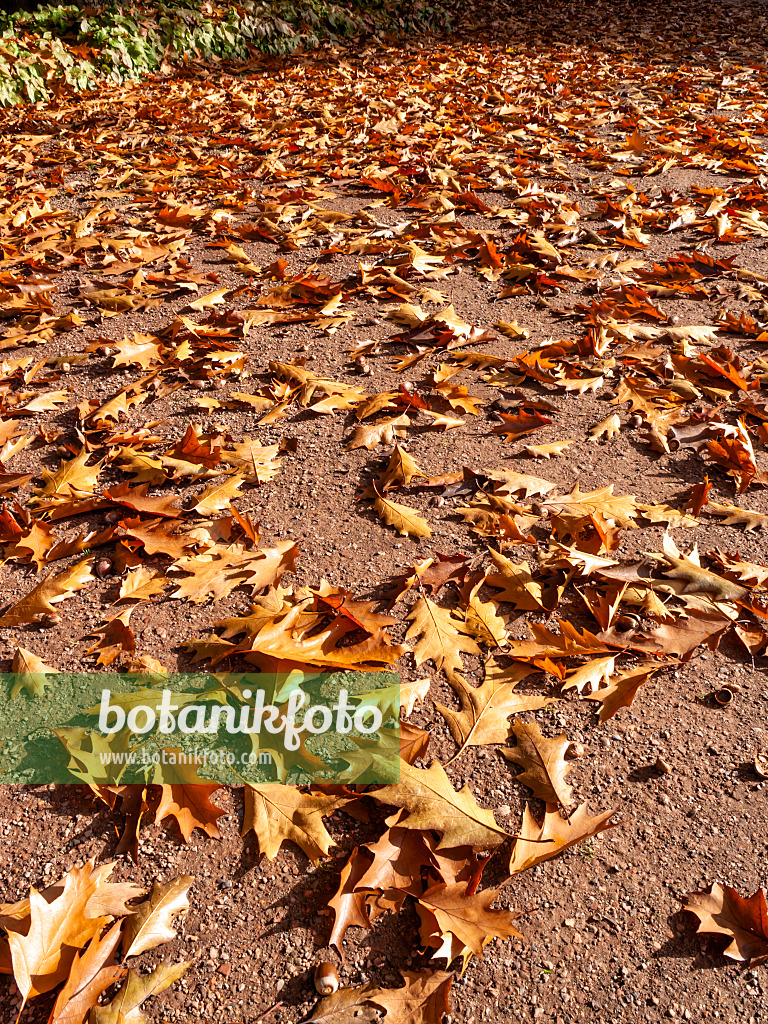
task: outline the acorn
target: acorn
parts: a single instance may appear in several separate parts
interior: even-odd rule
[[[629,417],[629,425],[633,428],[637,428],[643,425],[643,418],[639,415],[635,413]]]
[[[339,986],[339,980],[337,972],[333,964],[327,961],[321,961],[317,966],[314,973],[314,984],[318,993],[323,996],[327,996],[332,994],[338,990]]]
[[[726,706],[732,702],[734,697],[733,691],[727,687],[723,687],[715,691],[713,695],[715,700],[720,706]]]
[[[108,558],[101,558],[96,565],[96,572],[98,576],[102,578],[111,573],[112,569],[112,561]]]

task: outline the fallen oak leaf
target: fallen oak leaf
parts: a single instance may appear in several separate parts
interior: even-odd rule
[[[453,763],[467,747],[505,742],[509,729],[508,719],[514,714],[538,710],[550,703],[549,699],[536,696],[515,694],[514,689],[518,682],[535,670],[526,666],[515,665],[515,681],[488,679],[478,687],[472,687],[456,675],[450,681],[461,702],[461,707],[458,712],[437,702],[435,706],[445,719],[453,737],[459,748],[447,764]]]
[[[396,436],[404,436],[404,429],[410,425],[410,419],[405,413],[395,417],[376,421],[371,424],[360,422],[357,427],[351,439],[346,446],[350,451],[362,447],[371,450],[379,444],[392,444]]]
[[[420,410],[431,419],[434,427],[446,430],[457,428],[465,424],[464,420],[460,418],[437,412],[427,409]]]
[[[642,664],[610,678],[606,687],[587,695],[587,699],[598,701],[601,705],[599,719],[601,723],[615,716],[620,708],[631,706],[641,686],[647,682],[664,665],[656,664]]]
[[[104,492],[102,497],[115,505],[121,506],[138,512],[163,518],[177,519],[184,516],[183,510],[175,504],[178,494],[148,495],[149,482],[132,487],[127,480],[122,483]]]
[[[725,526],[739,524],[744,524],[746,532],[756,529],[763,529],[768,528],[768,514],[746,509],[727,503],[708,502],[707,509],[717,515],[725,517],[721,524]]]
[[[100,637],[99,641],[86,651],[86,656],[98,653],[97,664],[107,666],[111,664],[123,653],[133,654],[136,650],[135,635],[129,625],[129,620],[136,606],[132,605],[113,615],[102,625],[92,630],[88,636]]]
[[[577,668],[564,679],[562,686],[563,691],[574,688],[581,694],[587,685],[593,691],[600,689],[601,683],[608,685],[610,676],[614,669],[617,655],[608,655],[603,657],[596,658]]]
[[[516,440],[541,428],[552,423],[551,419],[544,416],[537,410],[531,410],[521,409],[518,413],[512,414],[499,413],[502,423],[492,429],[492,433],[503,436],[507,442]]]
[[[527,445],[521,450],[526,454],[534,458],[548,459],[559,456],[571,445],[576,442],[572,439],[564,439],[566,440],[539,445]]]
[[[433,885],[417,898],[416,909],[421,921],[420,935],[424,944],[428,946],[440,945],[441,940],[448,934],[453,935],[475,955],[482,958],[483,947],[495,938],[524,938],[512,923],[515,918],[514,913],[508,910],[491,910],[490,905],[499,895],[499,889],[490,889],[475,893],[470,882],[457,882],[448,885],[442,884]]]
[[[107,1006],[94,1006],[88,1024],[146,1024],[148,1019],[141,1009],[142,1004],[149,998],[164,991],[183,976],[192,964],[191,960],[173,965],[165,960],[148,974],[140,976],[132,970],[128,971],[125,981],[116,996]]]
[[[397,443],[387,466],[377,481],[379,490],[383,493],[392,487],[407,486],[414,477],[427,477],[410,454]]]
[[[227,508],[232,500],[242,496],[239,491],[240,486],[245,482],[245,477],[237,472],[221,483],[209,485],[197,498],[191,506],[191,510],[208,517]]]
[[[465,615],[465,624],[470,634],[487,646],[492,648],[505,646],[507,639],[507,632],[504,620],[498,613],[498,607],[495,596],[492,601],[482,601],[479,596],[479,592],[485,583],[485,577],[481,575],[478,581],[472,589],[466,602]]]
[[[295,842],[315,865],[319,863],[320,857],[327,854],[335,844],[323,823],[322,818],[330,815],[346,803],[347,798],[317,793],[307,794],[296,788],[277,784],[249,785],[245,786],[245,809],[241,836],[253,831],[257,837],[260,853],[273,861],[286,839]]]
[[[664,570],[665,575],[673,579],[682,579],[686,582],[683,593],[694,592],[713,593],[717,599],[729,601],[746,599],[747,593],[745,588],[710,571],[704,569],[700,564],[697,547],[693,548],[689,555],[682,554],[671,537],[666,533],[662,541],[663,555],[653,555],[660,562],[666,561],[669,567]]]
[[[343,958],[343,938],[348,928],[353,926],[370,929],[372,925],[367,904],[367,892],[357,891],[362,885],[362,880],[371,864],[370,851],[365,847],[355,847],[341,870],[339,886],[335,894],[328,901],[328,907],[334,912],[334,923],[327,945],[335,947]]]
[[[361,1024],[379,1020],[382,1012],[370,1002],[367,996],[368,991],[377,991],[372,982],[360,989],[343,988],[323,998],[316,1008],[313,1017],[305,1024]]]
[[[228,287],[224,287],[201,296],[191,301],[185,308],[198,311],[217,305],[223,304],[225,300],[224,296],[232,290]]]
[[[146,600],[162,592],[169,582],[167,578],[161,573],[150,569],[144,565],[140,565],[134,570],[128,572],[120,587],[118,600]]]
[[[571,742],[562,734],[554,738],[545,737],[536,723],[516,722],[511,729],[517,740],[517,746],[502,749],[503,756],[524,768],[524,772],[516,776],[516,780],[531,789],[536,797],[548,804],[558,804],[565,809],[572,800],[573,791],[564,778],[573,766],[564,759]]]
[[[194,828],[200,828],[213,838],[220,838],[220,833],[216,824],[217,819],[226,812],[211,802],[210,797],[214,792],[222,787],[217,783],[193,782],[166,783],[162,785],[162,793],[160,802],[155,812],[155,822],[159,822],[170,816],[175,817],[185,841],[189,842]],[[164,766],[163,779],[168,777],[168,766]]]
[[[768,905],[764,891],[760,889],[747,898],[743,898],[731,886],[714,883],[709,892],[693,892],[682,897],[683,908],[699,918],[697,933],[724,936],[731,940],[724,951],[724,955],[737,961],[748,961],[751,968],[768,962]]]
[[[393,527],[402,536],[411,536],[419,538],[425,538],[431,536],[431,531],[428,523],[409,506],[394,502],[384,496],[377,493],[373,503],[374,509],[382,520],[388,525]]]
[[[125,969],[120,965],[112,964],[113,955],[120,942],[122,922],[116,922],[103,937],[94,936],[84,951],[76,956],[65,984],[58,994],[47,1024],[82,1024],[89,1012],[96,1004],[101,994],[123,975]]]
[[[449,1010],[448,996],[453,979],[451,974],[440,971],[411,972],[406,970],[402,975],[406,987],[395,989],[374,989],[368,995],[375,1005],[384,1009],[384,1018],[388,1024],[440,1024]]]
[[[492,812],[479,807],[467,785],[457,792],[441,765],[435,760],[428,769],[416,768],[400,760],[400,783],[383,786],[370,794],[378,803],[402,808],[408,812],[405,827],[437,831],[441,837],[437,849],[468,845],[488,849],[501,845],[508,835],[496,822]]]
[[[29,927],[25,934],[12,930],[7,930],[15,982],[25,1004],[29,999],[50,991],[66,979],[74,961],[75,954],[101,932],[106,924],[110,923],[111,916],[87,916],[87,905],[95,890],[91,883],[92,863],[80,869],[74,869],[67,874],[60,895],[48,902],[42,893],[31,886],[29,898]]]
[[[11,666],[11,673],[14,678],[10,696],[12,701],[23,688],[30,696],[42,698],[50,676],[58,674],[58,670],[49,666],[35,654],[18,645]]]
[[[29,624],[41,615],[56,615],[55,605],[70,597],[95,579],[92,572],[93,558],[87,558],[68,568],[58,575],[49,574],[15,604],[10,607],[0,619],[0,628]]]
[[[44,482],[44,487],[38,490],[36,500],[43,498],[64,497],[68,498],[78,495],[93,494],[101,468],[103,464],[103,460],[92,466],[87,465],[88,460],[91,456],[91,450],[83,448],[79,454],[70,460],[62,460],[58,469],[54,472],[44,469],[41,474]]]
[[[454,616],[449,610],[437,605],[425,596],[416,602],[407,618],[412,623],[406,635],[406,640],[418,638],[413,653],[417,667],[427,660],[432,660],[437,670],[444,669],[449,678],[464,670],[460,653],[479,654],[480,649],[474,639],[467,635],[468,631],[466,625]]]
[[[176,915],[189,909],[188,892],[195,880],[189,875],[182,875],[165,884],[155,881],[151,892],[147,899],[133,908],[133,912],[124,922],[122,943],[124,960],[130,956],[136,956],[161,944],[173,940],[177,934],[171,922]]]
[[[605,830],[623,823],[610,821],[618,812],[608,811],[592,817],[588,814],[586,802],[575,809],[566,820],[562,817],[558,805],[546,806],[543,822],[538,823],[531,813],[530,806],[526,805],[518,836],[515,840],[509,865],[509,874],[515,875],[557,856],[576,844]]]
[[[589,440],[590,442],[613,438],[621,430],[621,421],[618,414],[613,414],[592,427],[589,432]]]

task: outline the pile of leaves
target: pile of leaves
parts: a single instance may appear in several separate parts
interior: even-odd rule
[[[743,557],[753,534],[768,525],[768,277],[755,259],[743,259],[768,235],[766,62],[755,62],[752,25],[701,23],[695,38],[680,5],[671,5],[669,36],[637,45],[621,22],[624,5],[593,5],[602,18],[618,18],[607,43],[581,37],[594,27],[553,22],[554,43],[512,44],[522,21],[466,47],[370,47],[366,51],[297,55],[289,66],[260,60],[238,73],[103,88],[5,116],[0,204],[2,326],[0,491],[4,581],[18,593],[0,617],[23,701],[42,700],[61,666],[46,654],[65,631],[70,642],[88,664],[151,674],[157,682],[170,667],[143,651],[131,619],[161,605],[180,610],[177,660],[213,670],[256,669],[265,673],[395,667],[430,677],[405,686],[400,783],[363,792],[337,786],[243,788],[243,832],[273,859],[285,841],[296,843],[314,863],[331,848],[324,819],[337,811],[373,824],[375,840],[359,844],[341,871],[330,941],[340,950],[348,927],[370,928],[386,913],[419,916],[415,940],[431,967],[404,973],[401,988],[340,989],[321,1003],[316,1018],[440,1022],[455,968],[463,970],[491,939],[518,936],[516,912],[506,905],[515,877],[616,824],[614,812],[579,805],[567,779],[576,748],[527,717],[557,702],[592,701],[603,724],[704,647],[733,644],[746,662],[765,664],[768,568],[761,553]],[[108,884],[101,868],[76,868],[57,886],[4,909],[5,963],[26,999],[58,988],[59,1018],[96,1024],[121,1017],[98,1001],[113,982],[136,1007],[146,993],[124,961],[135,953],[136,892],[91,894]],[[296,538],[268,540],[249,507],[308,456],[296,434],[303,422],[326,423],[328,448],[357,467],[344,478],[364,527],[420,546],[368,594],[320,579],[306,563],[311,582],[296,581],[304,556]],[[187,841],[196,827],[215,838],[217,785],[190,776],[171,786],[92,787],[125,822],[120,848],[139,856],[142,825],[173,816]],[[766,902],[723,886],[687,896],[702,932],[729,936],[727,955],[758,965],[767,955]],[[472,747],[494,745],[531,799],[516,830],[504,829],[450,773]],[[666,478],[652,501],[639,477],[632,493],[565,482],[586,450],[606,459],[627,441],[649,459],[665,459]],[[471,274],[486,290],[492,323],[477,322],[450,298],[454,280]],[[481,457],[440,467],[429,444],[482,431]],[[454,743],[442,764],[430,755],[431,732],[413,722],[427,706],[441,716]],[[313,365],[308,337],[317,350],[371,324],[377,336],[352,340],[333,370]],[[432,534],[447,520],[461,531],[460,551],[434,549]],[[534,340],[523,314],[537,308],[551,317],[558,330]],[[61,737],[76,763],[95,753],[84,736]],[[697,538],[716,523],[723,545],[698,548]],[[707,175],[691,186],[666,186],[670,174]],[[588,430],[574,427],[577,403],[590,410]],[[158,990],[182,968],[158,967]],[[63,1010],[73,993],[89,993],[68,1017]],[[76,615],[88,620],[87,631],[71,642]],[[717,72],[702,72],[706,54],[718,53]],[[287,355],[283,331],[303,342]]]
[[[96,88],[101,80],[119,82],[169,72],[176,61],[211,67],[226,62],[242,62],[259,53],[286,54],[353,37],[446,29],[451,22],[447,4],[405,0],[360,0],[342,4],[317,0],[243,0],[239,3],[188,4],[181,0],[163,0],[126,4],[114,0],[105,4],[41,4],[32,10],[0,14],[0,105],[44,101],[65,92]]]

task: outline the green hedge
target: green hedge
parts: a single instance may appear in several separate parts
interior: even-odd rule
[[[0,105],[44,101],[63,91],[93,88],[102,80],[119,82],[152,74],[168,61],[207,58],[234,61],[245,60],[256,52],[283,54],[319,45],[323,40],[337,40],[379,32],[398,33],[449,28],[448,6],[438,0],[354,0],[345,4],[313,0],[245,0],[241,3],[203,2],[193,7],[177,0],[160,0],[150,3],[109,3],[83,9],[77,5],[44,5],[33,11],[0,14]]]

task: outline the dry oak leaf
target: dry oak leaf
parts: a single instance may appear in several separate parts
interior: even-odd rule
[[[224,639],[243,633],[247,633],[249,646],[241,645],[245,660],[252,664],[273,663],[275,659],[328,668],[352,668],[363,671],[396,662],[407,648],[392,643],[385,629],[381,628],[370,636],[356,643],[349,643],[349,634],[355,627],[348,617],[339,614],[326,626],[318,632],[317,628],[325,619],[308,611],[315,598],[309,598],[292,605],[288,605],[273,614],[256,614],[245,618],[225,620],[216,624],[225,628]]]
[[[67,980],[58,995],[47,1024],[83,1024],[88,1013],[96,1004],[100,995],[124,974],[124,967],[110,963],[121,938],[122,922],[116,922],[103,937],[96,935],[81,954],[75,958]]]
[[[29,898],[29,927],[26,935],[10,929],[8,935],[14,979],[24,1002],[56,987],[68,977],[76,953],[102,931],[104,926],[110,922],[111,916],[87,916],[88,902],[95,893],[92,878],[92,864],[86,864],[83,868],[70,871],[64,880],[64,888],[56,898],[48,902],[43,894],[32,886]]]
[[[536,723],[516,722],[511,729],[518,741],[515,747],[502,749],[502,753],[506,759],[514,762],[526,770],[515,779],[531,789],[536,797],[548,804],[558,804],[565,809],[570,804],[573,793],[572,787],[564,780],[572,766],[564,758],[570,742],[564,734],[553,738],[545,737]]]
[[[437,428],[442,428],[445,430],[454,429],[464,425],[465,421],[461,418],[423,408],[422,412],[432,420],[432,425]]]
[[[371,796],[379,803],[402,808],[409,812],[406,821],[407,828],[436,830],[441,836],[437,849],[468,845],[488,850],[505,842],[507,834],[496,822],[492,812],[478,806],[469,788],[465,786],[457,793],[440,763],[434,761],[428,769],[416,768],[400,760],[400,783],[386,786],[372,792]]]
[[[162,776],[163,782],[160,802],[155,813],[155,822],[159,822],[170,815],[176,819],[184,840],[188,843],[195,828],[200,828],[213,838],[219,838],[220,834],[216,822],[225,811],[211,802],[210,798],[216,790],[222,788],[219,784],[202,781],[198,778],[196,765],[190,764],[181,764],[175,765],[165,764],[162,768]],[[169,781],[174,775],[179,781]]]
[[[503,647],[507,641],[507,633],[504,620],[498,613],[498,606],[495,599],[490,601],[482,601],[479,596],[479,591],[485,583],[485,577],[481,576],[470,593],[465,610],[465,624],[470,634],[487,646],[492,648]]]
[[[161,573],[150,569],[144,565],[140,565],[134,570],[128,572],[120,587],[118,600],[146,600],[162,592],[168,583],[167,578]]]
[[[294,571],[298,547],[290,541],[281,541],[273,548],[257,548],[249,551],[238,545],[233,545],[225,549],[221,546],[193,557],[185,556],[177,559],[172,569],[190,573],[189,577],[172,581],[177,588],[170,596],[174,599],[186,599],[199,604],[210,598],[220,600],[241,584],[248,584],[254,593],[278,583],[285,571]]]
[[[27,532],[17,540],[15,544],[9,551],[12,556],[30,560],[35,563],[39,571],[50,557],[51,550],[55,548],[52,554],[57,555],[60,548],[61,541],[57,545],[53,524],[33,520]]]
[[[461,700],[461,709],[457,711],[440,704],[435,705],[446,720],[454,740],[461,747],[451,760],[455,760],[466,747],[505,742],[509,732],[508,720],[511,715],[540,709],[550,702],[548,698],[516,694],[514,690],[516,683],[533,670],[524,668],[515,682],[488,679],[480,686],[472,687],[460,678],[451,678],[451,684]]]
[[[405,987],[394,989],[382,989],[370,983],[359,989],[341,989],[321,1000],[308,1024],[356,1024],[367,1021],[386,1020],[388,1024],[441,1024],[449,1008],[448,996],[453,977],[451,973],[438,971],[421,972],[402,972]]]
[[[401,683],[399,687],[400,694],[399,701],[404,716],[409,716],[412,712],[417,701],[422,702],[426,697],[429,691],[431,684],[429,678],[423,678],[410,683]]]
[[[571,445],[575,443],[574,439],[565,439],[565,440],[539,445],[527,445],[522,449],[524,453],[534,458],[538,458],[547,459],[559,456]]]
[[[407,486],[414,477],[427,477],[410,454],[397,443],[387,466],[378,480],[378,488],[382,493],[393,487]]]
[[[239,487],[245,482],[245,477],[240,474],[234,474],[222,482],[208,486],[197,498],[190,508],[203,516],[212,516],[217,512],[228,508],[231,500],[240,497]]]
[[[599,716],[600,722],[604,722],[614,716],[620,708],[631,706],[641,686],[645,683],[663,666],[657,663],[640,665],[610,678],[606,687],[587,695],[587,699],[598,701],[601,705]]]
[[[426,946],[440,945],[447,934],[453,935],[476,956],[481,957],[484,946],[494,938],[523,937],[513,924],[514,914],[507,910],[492,910],[489,905],[499,896],[499,889],[489,889],[478,893],[470,891],[473,883],[459,882],[447,885],[438,884],[431,887],[417,899],[416,909],[421,920],[420,936]]]
[[[725,526],[739,524],[745,525],[745,533],[755,529],[768,529],[768,514],[739,507],[728,503],[724,504],[709,502],[706,508],[716,514],[725,517],[721,524]]]
[[[558,805],[547,805],[542,823],[537,823],[530,810],[530,806],[526,805],[521,825],[513,847],[509,867],[509,874],[514,875],[556,856],[583,840],[622,823],[611,821],[617,811],[607,811],[593,817],[588,814],[587,805],[582,804],[573,811],[567,820],[562,817]]]
[[[500,588],[502,592],[495,595],[495,601],[511,603],[517,611],[541,611],[545,609],[542,586],[534,580],[528,565],[524,562],[517,564],[498,551],[491,550],[490,554],[495,566],[500,571],[490,573],[486,578],[486,583],[495,588]]]
[[[701,567],[696,544],[688,555],[682,554],[671,537],[666,533],[662,539],[663,555],[653,555],[659,561],[666,561],[671,568],[664,569],[665,576],[674,579],[680,579],[686,582],[683,593],[713,593],[716,600],[736,601],[747,597],[747,589],[737,584]]]
[[[599,689],[602,684],[608,685],[610,676],[614,669],[617,655],[609,655],[602,657],[596,658],[578,667],[566,677],[562,685],[562,690],[576,688],[578,692],[582,693],[585,687],[589,686],[592,692]]]
[[[123,957],[134,956],[173,940],[177,934],[172,924],[172,920],[175,915],[189,909],[188,891],[195,881],[190,875],[182,875],[165,884],[155,881],[150,895],[133,909],[133,914],[125,921],[123,931]]]
[[[147,369],[154,363],[162,361],[161,353],[162,345],[154,335],[144,334],[134,332],[132,340],[125,336],[122,341],[113,341],[110,346],[113,359],[113,367],[132,365]]]
[[[393,527],[400,535],[422,538],[431,536],[431,531],[427,521],[417,514],[415,510],[409,506],[394,502],[378,493],[374,501],[374,509],[382,520],[388,525]]]
[[[139,484],[133,488],[128,481],[124,481],[118,485],[104,492],[103,497],[112,503],[138,512],[163,518],[177,519],[183,516],[184,512],[175,504],[178,494],[148,495],[149,483]]]
[[[520,438],[552,423],[551,419],[544,416],[536,410],[521,409],[518,413],[512,414],[499,413],[502,423],[493,428],[493,433],[504,436],[507,442]]]
[[[386,832],[375,842],[364,847],[373,855],[373,860],[359,878],[356,887],[358,891],[384,891],[395,889],[416,896],[423,892],[422,869],[438,870],[438,863],[428,843],[429,833],[413,828],[399,826],[402,812],[394,818],[387,819],[387,823],[394,821],[399,823],[388,827]]]
[[[610,439],[620,432],[621,426],[621,421],[618,414],[613,414],[592,427],[589,432],[589,441],[597,441],[603,439]]]
[[[249,784],[245,788],[245,808],[242,832],[243,836],[252,830],[257,837],[260,853],[273,861],[283,842],[289,840],[297,844],[315,865],[335,845],[321,820],[346,804],[348,798],[318,793],[307,794],[297,788],[276,784],[253,785]]]
[[[129,625],[129,620],[136,606],[132,604],[110,618],[102,625],[93,630],[87,636],[100,637],[97,643],[86,651],[86,655],[98,654],[97,664],[109,666],[123,653],[134,654],[136,649],[135,636]]]
[[[29,624],[39,616],[55,614],[55,605],[65,600],[94,580],[91,570],[94,558],[87,558],[68,568],[58,575],[49,574],[15,604],[10,607],[0,619],[0,628]]]
[[[367,905],[367,893],[358,890],[361,886],[361,881],[371,863],[368,849],[364,847],[360,850],[355,847],[341,871],[339,887],[333,897],[328,900],[328,906],[334,911],[334,922],[328,945],[336,947],[343,959],[343,939],[348,927],[353,926],[370,929],[372,925]]]
[[[504,653],[516,659],[527,660],[544,657],[565,657],[608,653],[608,648],[600,638],[586,629],[579,632],[578,628],[566,620],[557,619],[561,631],[558,635],[541,623],[528,622],[529,631],[536,637],[534,641],[518,640],[510,641]]]
[[[86,466],[92,452],[84,448],[75,458],[66,461],[62,460],[59,469],[53,472],[43,469],[41,474],[45,483],[44,487],[36,492],[42,497],[62,497],[69,498],[73,496],[93,493],[103,461],[93,466]]]
[[[418,638],[413,653],[417,667],[430,658],[438,671],[444,669],[450,679],[455,673],[464,671],[460,653],[479,654],[480,649],[474,639],[467,635],[467,626],[452,615],[451,611],[437,605],[428,598],[422,597],[417,601],[407,618],[412,623],[406,635],[406,639]]]
[[[11,666],[11,672],[14,677],[10,696],[13,700],[23,687],[30,696],[43,697],[49,676],[58,674],[58,670],[49,666],[35,654],[21,647],[17,647]]]
[[[159,994],[184,975],[194,961],[190,961],[174,964],[164,961],[149,974],[140,976],[132,970],[127,971],[126,980],[113,1000],[107,1006],[97,1006],[92,1010],[89,1024],[147,1024],[148,1018],[141,1009],[142,1004],[151,996]]]
[[[392,444],[396,436],[403,436],[404,432],[403,428],[407,428],[410,424],[409,418],[405,413],[394,417],[377,421],[371,424],[360,422],[346,447],[351,450],[363,447],[369,450],[373,449],[379,444]]]
[[[115,866],[115,862],[105,863],[95,868],[92,860],[81,868],[75,867],[63,877],[47,887],[41,894],[48,904],[62,896],[69,878],[74,888],[87,890],[85,916],[89,918],[107,916],[115,917],[124,916],[131,913],[125,903],[145,893],[142,888],[132,883],[109,882],[109,878]],[[31,909],[30,899],[27,897],[15,903],[0,905],[0,926],[7,931],[27,932],[29,928]]]
[[[450,973],[438,971],[414,972],[408,971],[402,974],[406,987],[395,989],[372,988],[368,990],[368,998],[377,1006],[384,1010],[384,1018],[388,1024],[441,1024],[443,1017],[450,1011],[448,997],[453,977]]]
[[[305,1024],[361,1024],[381,1019],[381,1011],[368,1002],[367,992],[375,990],[374,985],[370,984],[361,989],[342,988],[321,1000],[315,1010],[314,1016]]]
[[[699,918],[697,934],[722,935],[731,940],[723,954],[731,959],[748,962],[751,968],[768,962],[768,905],[764,891],[760,889],[747,898],[743,898],[731,886],[714,883],[710,892],[693,892],[682,897],[684,908]]]

